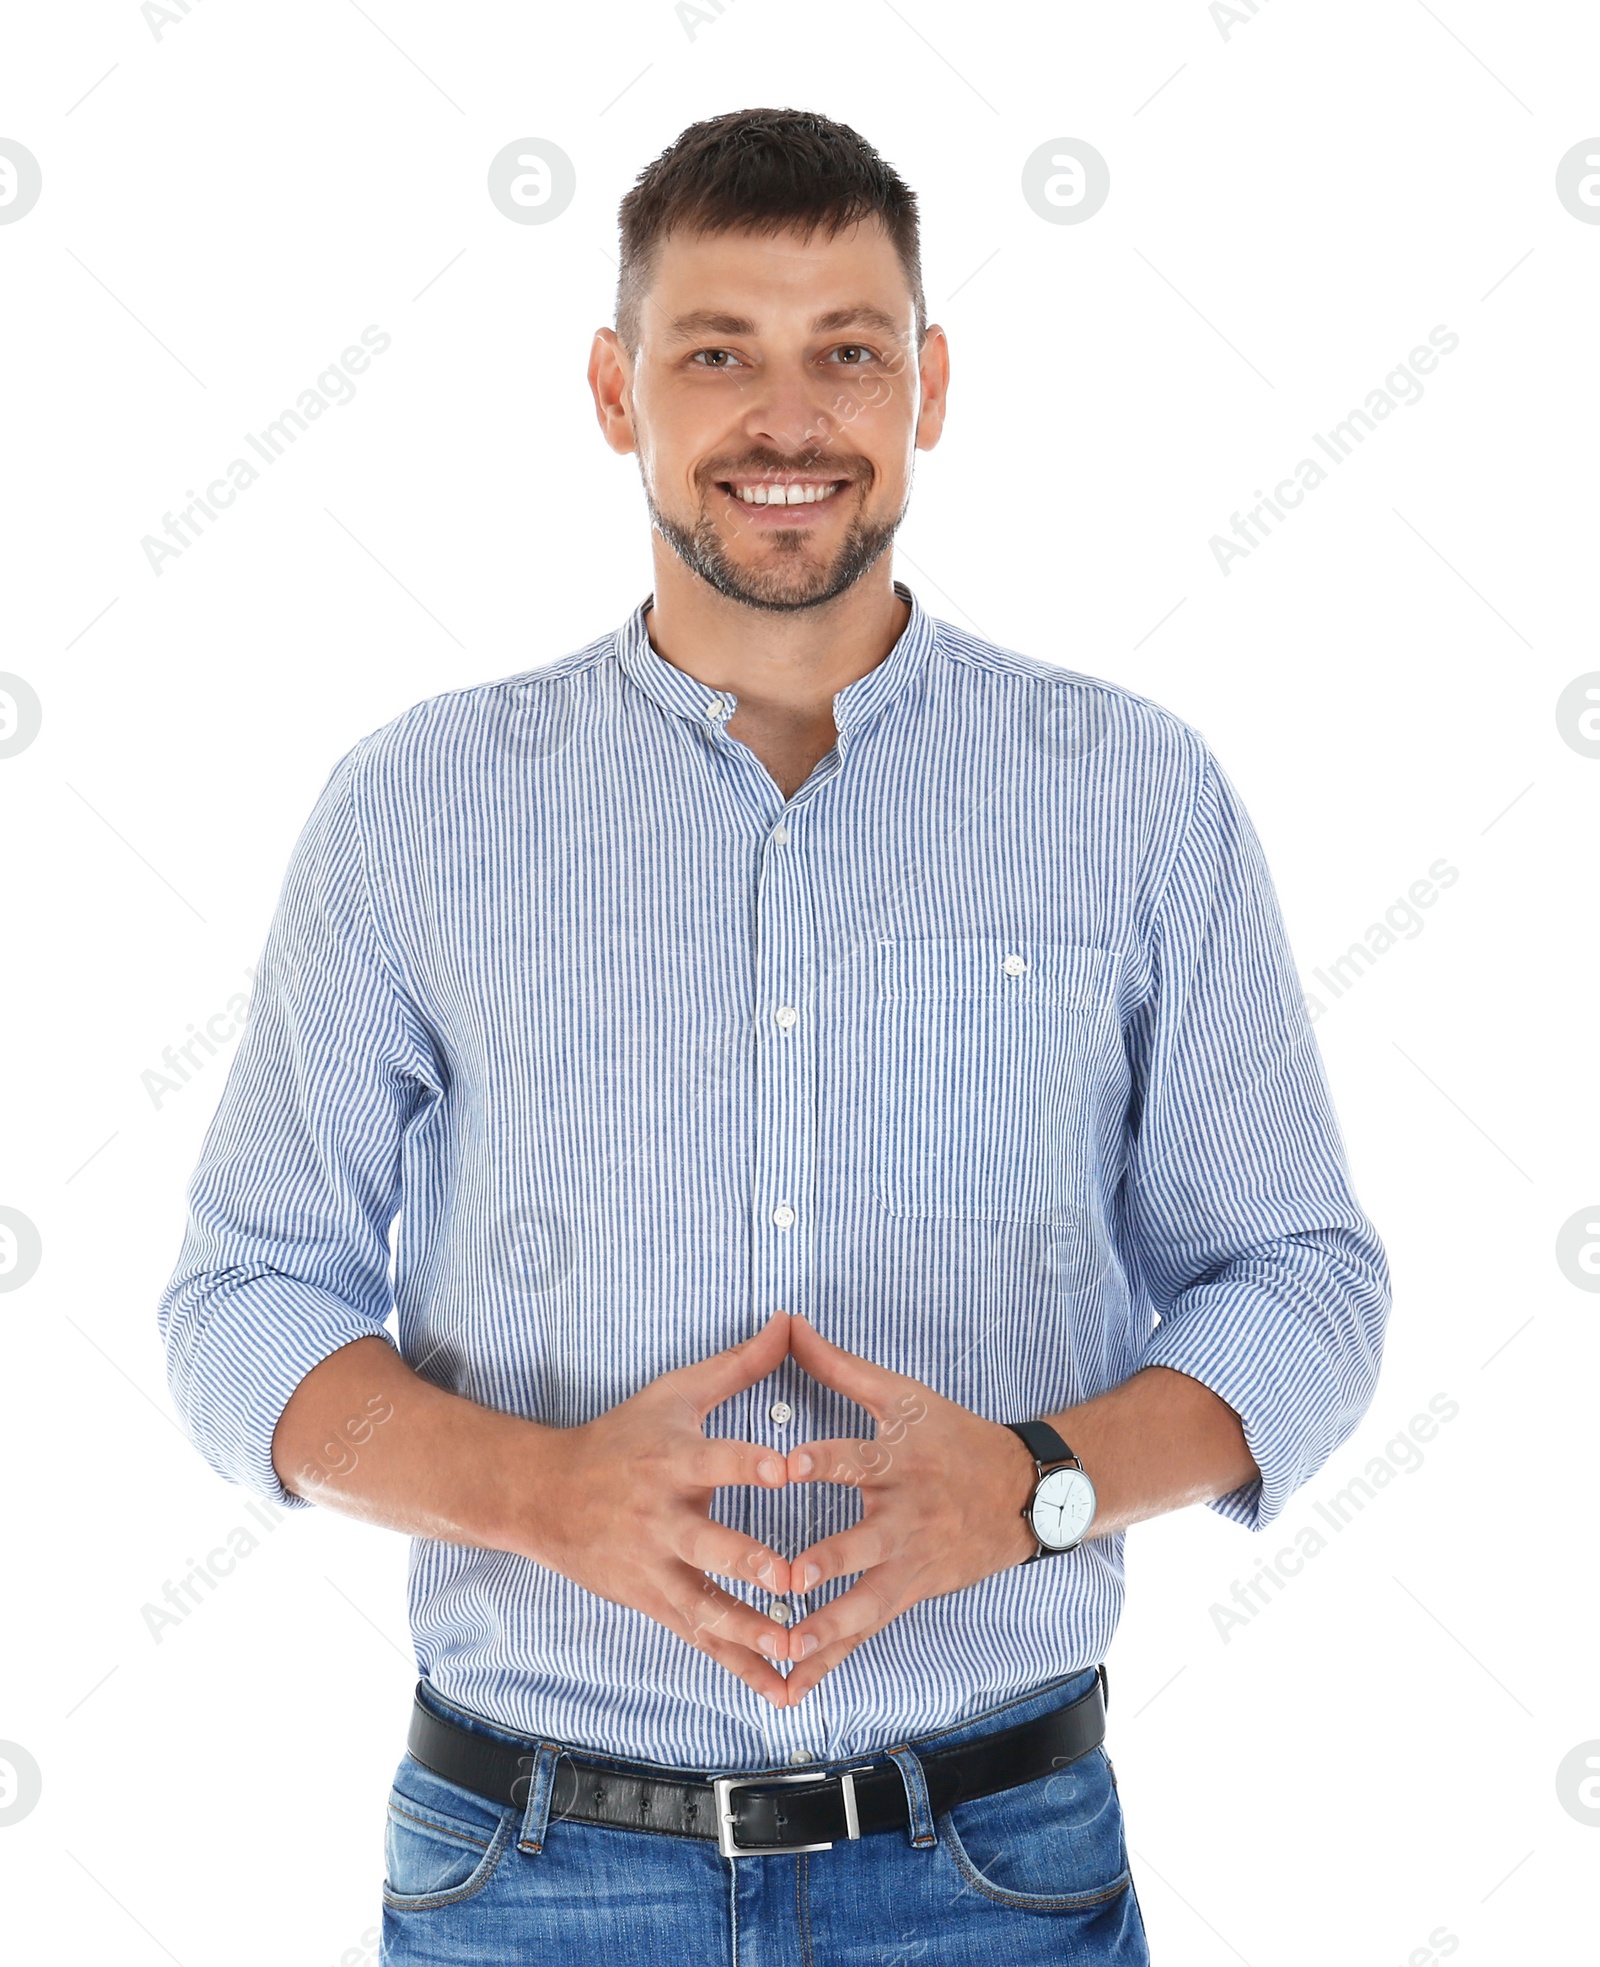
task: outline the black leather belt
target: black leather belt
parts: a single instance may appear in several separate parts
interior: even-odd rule
[[[829,1776],[811,1772],[720,1776],[707,1781],[688,1771],[647,1775],[620,1771],[562,1751],[556,1764],[550,1804],[550,1818],[711,1839],[727,1857],[828,1848],[835,1841],[909,1825],[905,1784],[896,1764],[864,1762]],[[1102,1664],[1089,1691],[1066,1706],[960,1745],[919,1753],[933,1816],[962,1802],[1040,1778],[1096,1748],[1105,1735],[1106,1675]],[[457,1725],[424,1706],[419,1696],[414,1703],[408,1736],[409,1751],[424,1767],[499,1806],[525,1807],[538,1746],[521,1747]]]

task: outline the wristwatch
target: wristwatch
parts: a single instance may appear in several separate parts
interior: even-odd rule
[[[1036,1461],[1036,1481],[1030,1498],[1021,1511],[1039,1546],[1025,1562],[1070,1551],[1083,1541],[1093,1521],[1096,1508],[1095,1488],[1078,1458],[1055,1429],[1042,1420],[1004,1424],[1017,1434]]]

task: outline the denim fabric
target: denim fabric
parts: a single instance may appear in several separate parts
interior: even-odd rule
[[[613,1962],[626,1967],[1039,1967],[1148,1967],[1149,1953],[1128,1859],[1115,1775],[1103,1745],[1047,1775],[935,1815],[936,1841],[919,1849],[908,1825],[814,1852],[725,1858],[709,1840],[578,1823],[548,1812],[548,1782],[537,1779],[529,1806],[499,1808],[430,1772],[407,1753],[397,1770],[388,1809],[382,1957],[384,1967],[504,1967],[513,1962]],[[847,1760],[895,1761],[910,1784],[904,1756],[959,1743],[1065,1705],[1092,1686],[1093,1668],[1064,1677],[949,1729]],[[540,1747],[433,1698],[438,1712],[534,1752]],[[662,1766],[569,1747],[606,1768],[646,1773]],[[817,1774],[847,1765],[818,1762]]]

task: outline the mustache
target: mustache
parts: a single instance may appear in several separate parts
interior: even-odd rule
[[[833,477],[854,483],[868,476],[871,469],[860,459],[833,459],[821,454],[811,454],[795,460],[775,460],[769,457],[752,457],[704,468],[701,477],[707,485],[736,476],[775,477],[794,474]]]

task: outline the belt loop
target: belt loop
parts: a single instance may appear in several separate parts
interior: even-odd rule
[[[522,1819],[518,1848],[524,1852],[537,1853],[543,1849],[551,1807],[559,1758],[563,1752],[559,1745],[544,1741],[535,1755],[520,1757],[522,1773],[518,1780],[529,1777],[528,1796]]]
[[[885,1752],[901,1773],[908,1803],[910,1842],[915,1848],[926,1848],[937,1844],[937,1839],[925,1777],[920,1760],[913,1748],[903,1745]]]
[[[1109,1687],[1107,1670],[1103,1662],[1098,1664],[1096,1669],[1101,1685],[1102,1705],[1108,1712],[1109,1706]]]

